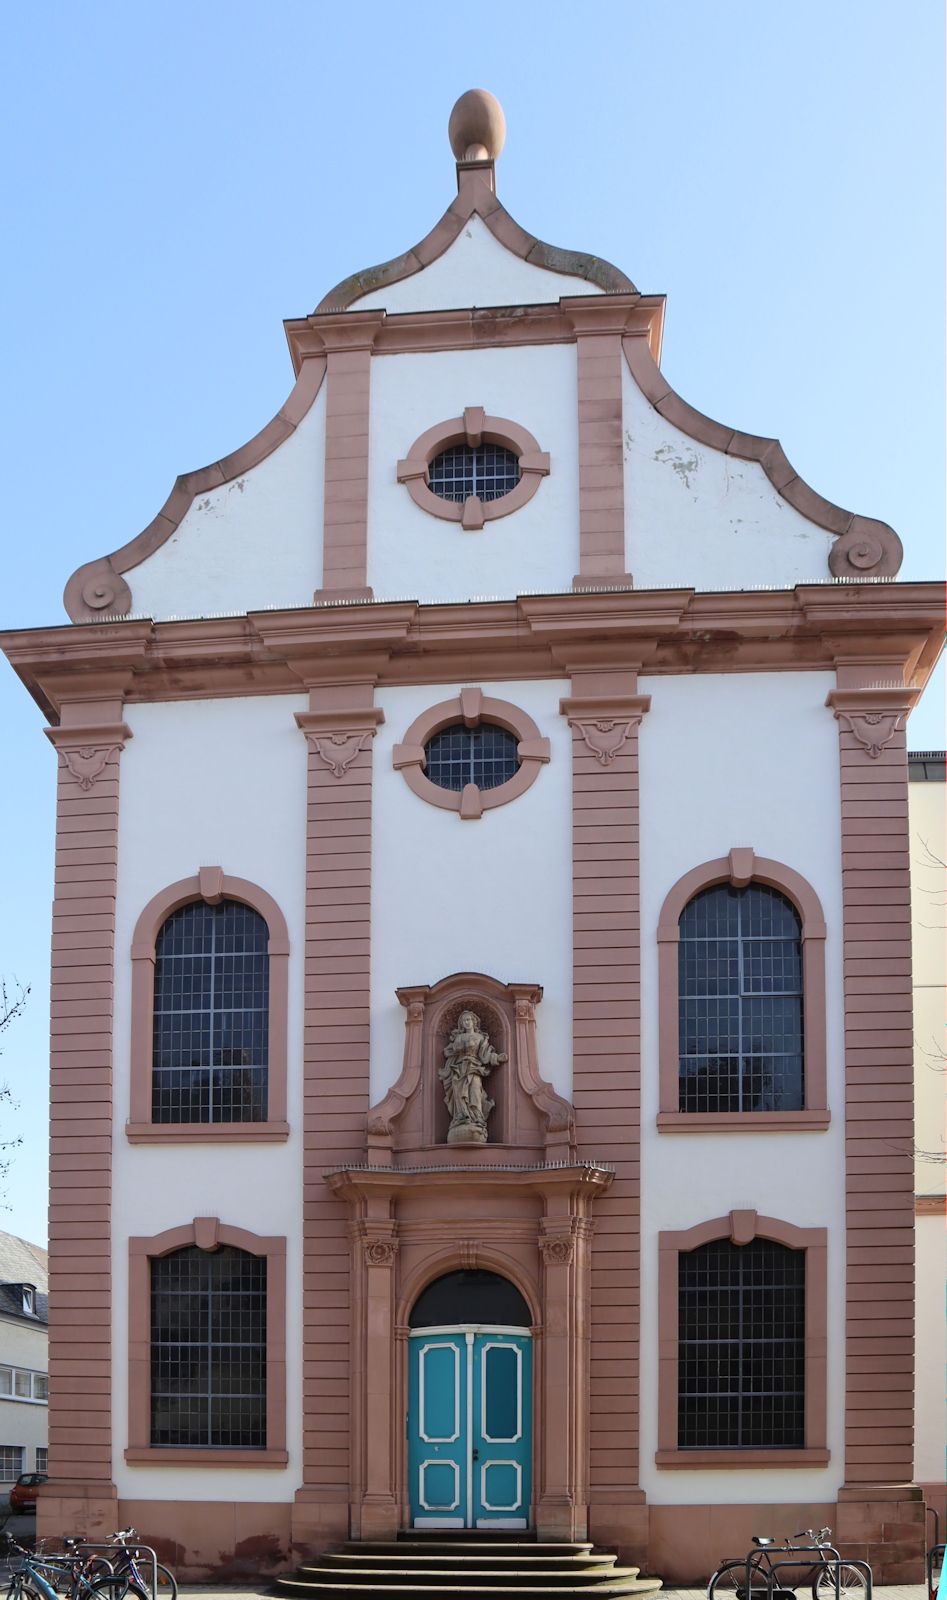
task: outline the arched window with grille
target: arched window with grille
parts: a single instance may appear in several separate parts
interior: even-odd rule
[[[784,895],[764,885],[752,883],[742,889],[720,883],[697,894],[684,909],[679,923],[679,1109],[683,1112],[767,1112],[801,1109],[804,1104],[804,1063],[801,922],[797,911]]]
[[[277,902],[260,886],[212,867],[159,891],[140,914],[132,941],[131,1114],[125,1132],[132,1143],[193,1142],[276,1142],[286,1139],[289,938],[286,922]]]
[[[230,899],[214,905],[199,900],[178,908],[164,921],[156,942],[154,988],[152,1115],[154,1123],[221,1122],[266,1122],[267,1105],[269,976],[267,924],[253,908]]]
[[[826,1092],[826,927],[819,899],[811,885],[795,869],[742,847],[732,849],[728,857],[703,863],[679,878],[665,898],[657,926],[660,1107],[656,1124],[662,1132],[725,1130],[825,1130],[830,1120]]]

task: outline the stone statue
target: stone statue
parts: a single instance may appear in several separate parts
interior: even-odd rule
[[[486,1143],[488,1138],[487,1119],[495,1104],[485,1092],[484,1081],[494,1067],[506,1061],[507,1055],[493,1050],[488,1034],[482,1029],[479,1016],[471,1010],[465,1010],[460,1014],[443,1053],[446,1061],[437,1071],[444,1088],[444,1099],[451,1118],[448,1143]]]

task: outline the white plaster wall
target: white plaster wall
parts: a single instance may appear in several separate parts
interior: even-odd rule
[[[501,245],[478,216],[473,215],[447,250],[429,266],[405,280],[370,292],[353,302],[357,310],[384,309],[392,313],[499,305],[530,304],[556,302],[562,296],[589,295],[603,292],[584,278],[566,275],[533,266]]]
[[[243,613],[257,608],[311,605],[314,590],[321,585],[326,392],[325,384],[294,433],[258,466],[196,499],[169,540],[126,576],[132,592],[132,612],[157,618]]]
[[[915,1481],[943,1483],[947,1454],[947,1403],[945,1399],[945,1379],[947,1375],[947,1321],[945,1317],[945,1284],[947,1280],[947,1241],[942,1210],[940,1215],[920,1216],[916,1219],[916,1345],[915,1368],[917,1377],[915,1423]],[[941,1171],[940,1192],[943,1187]]]
[[[777,493],[759,464],[738,459],[698,443],[662,417],[645,398],[624,362],[622,366],[625,470],[625,564],[639,588],[690,586],[700,590],[765,586],[782,588],[809,581],[825,581],[828,576],[827,560],[834,541],[831,535],[805,518]]]
[[[155,1234],[207,1214],[260,1234],[287,1237],[287,1416],[289,1463],[287,1470],[187,1468],[188,1493],[207,1500],[287,1501],[299,1480],[301,1467],[302,1103],[303,950],[305,919],[306,743],[295,724],[294,712],[307,708],[306,696],[273,696],[128,706],[124,714],[133,734],[122,756],[116,944],[113,1200],[113,1425],[115,1478],[120,1497],[180,1499],[182,1468],[131,1467],[123,1461],[127,1432],[127,1355],[128,1237]],[[157,890],[196,873],[201,865],[220,865],[226,873],[254,881],[274,897],[287,919],[291,949],[289,984],[289,1142],[271,1146],[130,1147],[123,1134],[129,1113],[130,945],[139,914]]]
[[[642,1042],[641,1483],[651,1501],[663,1504],[818,1501],[833,1498],[843,1479],[844,1327],[844,1107],[840,794],[836,723],[823,703],[835,679],[830,673],[790,673],[664,677],[639,681],[653,701],[640,733],[642,980]],[[658,1135],[658,977],[655,935],[662,903],[674,883],[693,866],[726,855],[732,846],[752,846],[758,854],[780,860],[804,875],[820,897],[827,925],[828,1092],[833,1124],[825,1134],[765,1135]],[[826,1469],[706,1472],[656,1469],[658,1358],[658,1232],[679,1229],[748,1207],[803,1227],[827,1227],[829,1292],[828,1434],[832,1460]]]
[[[404,1046],[404,1012],[394,994],[399,986],[434,983],[457,971],[483,972],[503,982],[534,981],[544,986],[544,997],[536,1012],[540,1072],[562,1095],[571,1096],[571,748],[569,730],[558,709],[559,698],[570,691],[566,682],[484,684],[485,694],[515,703],[529,714],[552,746],[552,755],[527,793],[469,823],[418,798],[391,764],[391,750],[422,710],[458,694],[462,685],[384,689],[376,695],[386,717],[376,736],[373,796],[371,1043],[371,1099],[376,1104],[401,1072]]]
[[[522,592],[569,590],[579,568],[577,378],[575,345],[494,348],[379,357],[372,362],[368,553],[368,580],[378,599],[407,597],[445,602],[485,596],[511,598]],[[473,532],[421,510],[396,478],[396,468],[420,433],[474,405],[482,405],[488,414],[509,418],[528,429],[551,458],[551,470],[531,500],[522,508]]]

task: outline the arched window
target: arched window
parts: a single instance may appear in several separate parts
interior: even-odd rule
[[[148,902],[138,918],[132,943],[130,1116],[125,1133],[132,1143],[277,1142],[289,1136],[286,1119],[289,940],[286,921],[275,899],[257,884],[224,874],[220,867],[205,867],[192,877],[166,886]]]
[[[817,893],[800,873],[780,861],[757,856],[751,847],[733,847],[727,856],[697,865],[675,883],[664,900],[657,927],[660,1108],[657,1119],[658,1130],[668,1133],[782,1131],[822,1131],[830,1125],[826,1094],[826,925]]]
[[[804,1448],[805,1441],[805,1253],[761,1237],[741,1246],[721,1238],[678,1257],[678,1447],[703,1449]]]
[[[793,905],[778,891],[755,882],[738,889],[727,883],[707,888],[691,899],[680,917],[678,956],[679,988],[679,1111],[684,1112],[770,1112],[801,1109],[804,1104],[803,1076],[804,1068],[801,921]]]
[[[268,926],[261,915],[246,904],[226,899],[215,905],[200,900],[180,907],[164,921],[155,944],[152,1115],[154,1123],[266,1122],[267,1116],[268,1024],[269,996]]]
[[[227,1245],[210,1253],[192,1245],[151,1261],[151,1446],[218,1448],[262,1448],[266,1446],[267,1332],[267,1259]]]

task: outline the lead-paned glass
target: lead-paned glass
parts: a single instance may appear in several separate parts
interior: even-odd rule
[[[151,1262],[151,1443],[156,1446],[231,1447],[264,1447],[266,1443],[266,1259],[228,1246],[211,1253],[188,1247]]]

